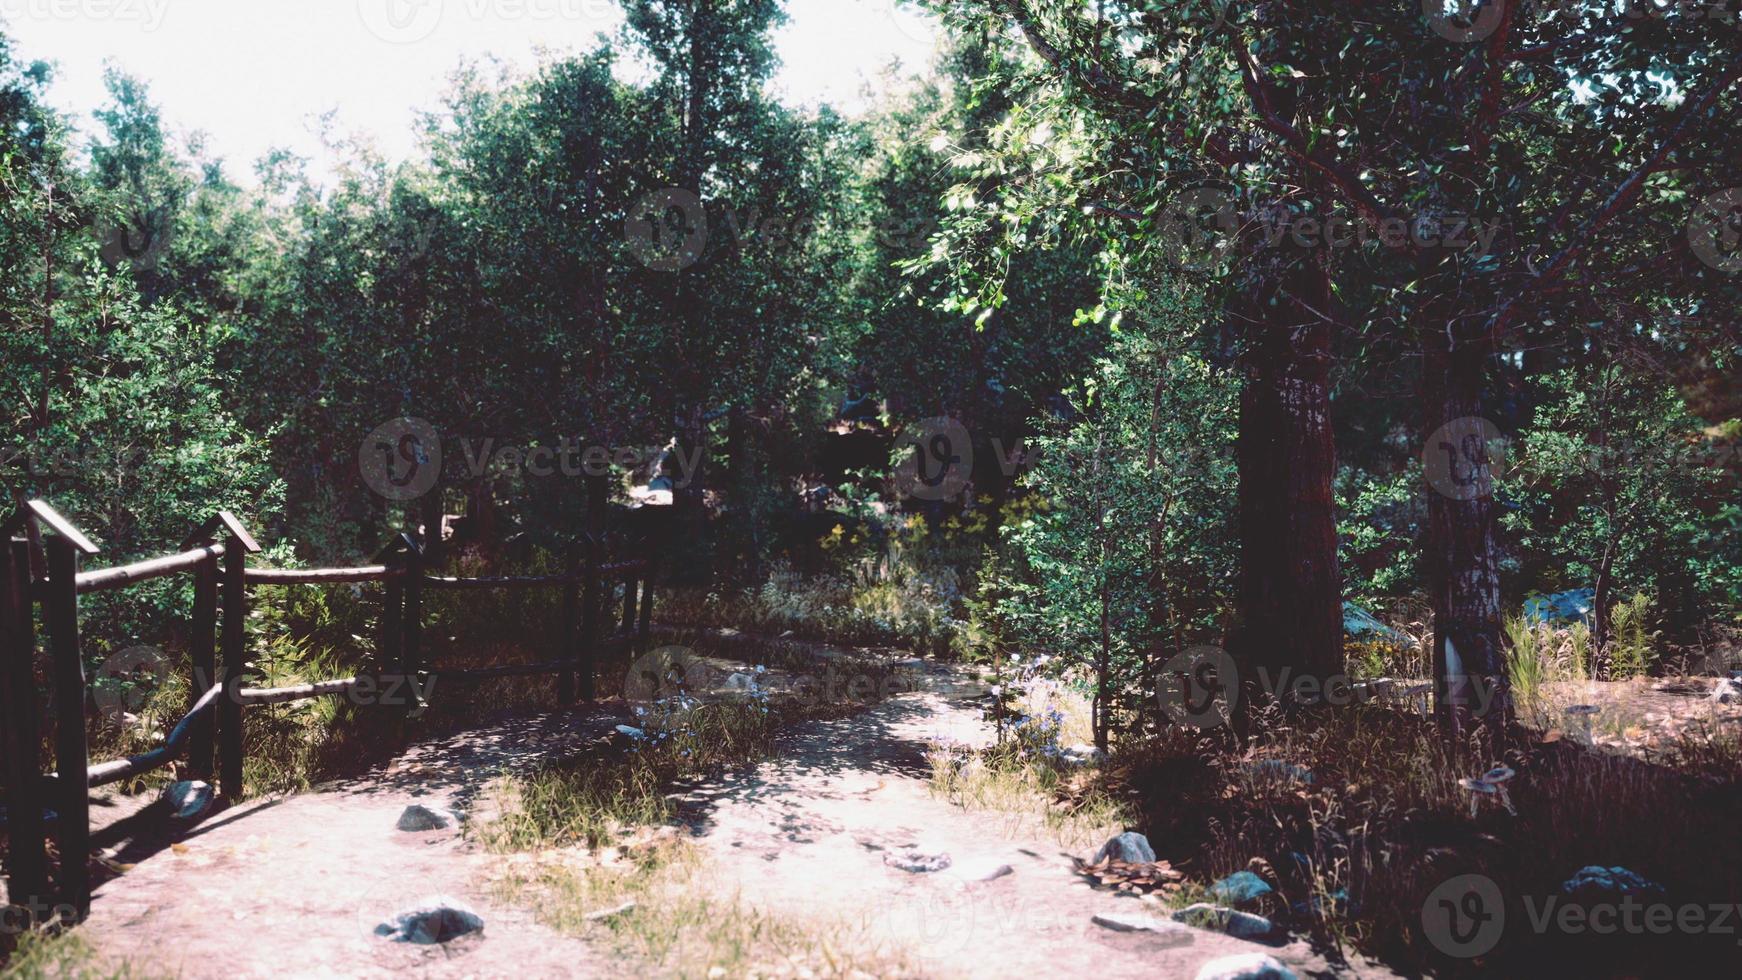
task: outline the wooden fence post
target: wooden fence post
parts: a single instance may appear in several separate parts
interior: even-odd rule
[[[82,921],[88,912],[90,900],[88,861],[90,848],[87,723],[86,711],[87,689],[79,635],[77,574],[80,556],[98,551],[85,537],[69,527],[57,530],[45,543],[48,569],[45,610],[52,661],[56,715],[56,764],[55,805],[60,866],[59,901],[75,910],[75,920]]]
[[[638,623],[635,631],[634,652],[638,656],[647,652],[650,633],[654,598],[654,576],[657,566],[654,560],[650,558],[642,576],[641,583],[642,588]]]
[[[8,801],[8,903],[23,909],[27,924],[34,922],[49,897],[44,816],[44,790],[39,761],[40,742],[33,663],[36,649],[29,540],[12,538],[11,523],[0,537],[6,545],[0,576],[0,710],[4,757],[3,777]]]
[[[246,619],[248,612],[246,577],[246,557],[261,549],[237,518],[227,511],[220,511],[211,525],[214,532],[222,525],[225,549],[222,573],[222,617],[221,630],[222,680],[226,692],[218,701],[219,718],[217,726],[220,788],[226,799],[233,802],[241,799],[244,792],[244,712],[240,694],[251,673],[246,642]]]
[[[407,679],[415,679],[423,668],[421,641],[423,629],[422,597],[425,568],[423,548],[413,539],[406,535],[405,561],[406,565],[403,594],[403,610],[401,624],[401,668]],[[418,706],[415,694],[408,705],[414,711]]]
[[[216,644],[218,585],[220,574],[220,560],[215,556],[201,563],[195,571],[195,591],[192,621],[190,706],[197,703],[217,681]],[[189,779],[210,781],[213,774],[216,726],[215,712],[209,708],[193,721],[190,732],[188,763]]]
[[[561,665],[557,680],[557,697],[559,705],[572,705],[576,697],[575,666],[581,640],[579,618],[581,565],[579,559],[580,550],[572,540],[565,547],[563,561],[566,575],[561,602],[561,637],[558,656]]]
[[[606,560],[605,513],[608,503],[608,486],[604,476],[587,476],[586,481],[587,495],[582,610],[582,645],[579,670],[580,698],[589,702],[596,700],[596,653],[601,634],[602,605],[603,601],[600,567]]]

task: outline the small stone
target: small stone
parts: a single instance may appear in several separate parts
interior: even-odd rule
[[[448,829],[458,822],[457,815],[448,810],[419,804],[414,804],[406,807],[396,824],[396,829],[403,832],[423,832]]]
[[[1196,975],[1196,980],[1297,980],[1296,975],[1273,956],[1262,953],[1247,953],[1223,957],[1207,962]]]
[[[744,673],[732,673],[726,680],[725,686],[728,690],[741,691],[754,691],[756,687],[756,679]]]
[[[1172,933],[1185,936],[1189,942],[1190,931],[1184,926],[1148,915],[1119,913],[1099,913],[1092,916],[1092,922],[1110,930],[1122,932]]]
[[[1155,863],[1156,854],[1145,836],[1134,832],[1125,832],[1107,841],[1089,863],[1098,865],[1109,858],[1131,864]]]
[[[1075,744],[1062,749],[1060,753],[1060,760],[1073,765],[1086,765],[1106,760],[1106,754],[1094,746],[1086,744]]]
[[[462,903],[449,898],[434,898],[417,908],[403,912],[376,927],[376,934],[395,942],[429,945],[443,944],[460,937],[484,929],[484,922],[480,916]]]
[[[1015,873],[1011,864],[1000,863],[995,860],[978,860],[955,865],[949,869],[950,876],[968,882],[981,882],[994,880]]]
[[[1198,928],[1221,932],[1236,938],[1258,941],[1268,940],[1276,935],[1277,929],[1270,920],[1262,916],[1204,903],[1198,903],[1176,911],[1173,915],[1174,920]]]
[[[1253,871],[1243,870],[1228,876],[1212,884],[1208,890],[1209,895],[1217,901],[1233,905],[1243,905],[1250,904],[1273,892],[1272,887]]]
[[[1711,698],[1714,702],[1721,704],[1729,704],[1742,703],[1742,681],[1733,676],[1719,679]]]
[[[1562,883],[1561,889],[1563,893],[1576,898],[1584,898],[1613,895],[1636,895],[1644,893],[1662,894],[1664,887],[1620,866],[1605,867],[1593,865],[1581,868],[1570,878]]]
[[[163,790],[162,799],[169,804],[172,817],[178,820],[193,820],[204,814],[212,805],[214,797],[212,786],[202,781],[180,781],[170,785]]]
[[[629,901],[617,906],[588,913],[584,917],[586,921],[595,922],[607,920],[628,913],[637,907],[636,901]]]
[[[912,873],[928,873],[942,871],[951,867],[951,859],[947,853],[928,854],[911,849],[885,854],[884,864]]]

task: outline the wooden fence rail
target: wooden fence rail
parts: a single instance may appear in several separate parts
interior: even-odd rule
[[[79,561],[99,552],[89,539],[43,501],[31,501],[0,528],[0,539],[10,546],[0,557],[0,768],[7,806],[9,902],[37,919],[50,909],[80,920],[89,912],[89,789],[147,774],[185,757],[188,778],[210,779],[215,765],[222,798],[232,802],[243,796],[244,708],[323,697],[355,695],[365,683],[422,676],[464,680],[555,674],[559,703],[572,702],[595,697],[594,666],[599,651],[645,648],[651,627],[653,562],[646,560],[604,562],[603,487],[589,487],[589,530],[559,575],[466,578],[426,574],[423,548],[415,538],[401,533],[369,566],[319,569],[250,569],[246,561],[261,548],[234,515],[221,510],[174,554],[110,568],[80,572]],[[194,575],[190,661],[192,705],[160,746],[138,756],[92,765],[88,757],[85,723],[90,695],[80,644],[78,597],[180,573]],[[383,586],[374,676],[343,678],[279,688],[256,688],[246,640],[249,588],[382,582]],[[562,587],[560,640],[555,660],[469,669],[427,668],[422,661],[423,591],[512,589]],[[50,658],[56,718],[55,772],[42,772],[35,664],[37,608],[40,604]],[[625,597],[622,618],[606,631],[600,603],[619,580]],[[52,822],[60,858],[58,880],[50,882],[46,835]],[[46,576],[36,576],[28,541],[39,536],[46,553]],[[430,685],[410,684],[414,697]]]

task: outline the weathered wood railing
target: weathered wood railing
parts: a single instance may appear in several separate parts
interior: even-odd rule
[[[560,575],[464,578],[426,574],[420,542],[401,533],[370,566],[320,569],[249,568],[246,557],[261,549],[237,518],[222,511],[184,543],[182,552],[117,567],[81,572],[78,563],[100,549],[43,501],[32,501],[0,528],[0,540],[10,545],[0,561],[0,766],[7,806],[9,902],[39,920],[50,910],[80,919],[89,911],[89,789],[146,774],[186,756],[188,778],[210,779],[215,761],[222,798],[233,801],[244,794],[244,707],[353,694],[366,683],[396,683],[416,697],[431,687],[403,682],[423,676],[462,681],[554,673],[559,703],[570,704],[580,697],[594,699],[596,657],[601,652],[645,647],[651,624],[653,563],[646,560],[606,563],[602,492],[592,491],[590,529]],[[190,571],[195,579],[189,666],[193,704],[160,746],[139,756],[91,765],[84,723],[89,694],[79,637],[78,596]],[[350,677],[279,688],[248,687],[255,674],[247,655],[248,588],[382,582],[383,596],[373,678]],[[562,588],[562,627],[556,660],[467,669],[427,668],[422,656],[423,594],[424,588],[448,590]],[[38,603],[46,629],[56,718],[55,773],[43,774],[34,667]],[[607,636],[597,626],[609,620],[601,603],[617,581],[623,582],[623,613]],[[49,823],[54,825],[60,871],[51,889],[46,843]],[[42,540],[48,574],[35,578],[29,541]]]

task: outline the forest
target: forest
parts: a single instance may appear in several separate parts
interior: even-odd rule
[[[531,589],[477,594],[436,587],[558,576],[610,559],[647,562],[639,647],[589,664],[574,692],[428,669],[428,711],[313,700],[234,709],[247,741],[246,795],[225,786],[218,808],[318,797],[407,749],[535,712],[602,737],[545,751],[480,788],[453,847],[491,860],[472,906],[490,923],[441,959],[368,959],[309,975],[542,975],[541,929],[595,958],[547,975],[996,976],[1093,968],[1110,976],[1695,976],[1742,963],[1718,917],[1606,931],[1542,916],[1543,901],[1596,921],[1617,904],[1742,911],[1742,12],[1734,0],[918,0],[909,11],[936,31],[928,64],[892,66],[865,107],[795,104],[774,93],[778,0],[614,0],[621,25],[529,65],[455,62],[439,103],[416,118],[417,153],[398,159],[322,119],[323,162],[287,150],[221,158],[153,82],[111,62],[93,107],[56,105],[57,53],[27,47],[0,21],[0,515],[21,600],[7,600],[7,637],[26,636],[56,548],[41,500],[99,547],[90,569],[139,562],[215,540],[214,515],[234,515],[263,569],[375,567],[400,540],[427,572],[419,627],[425,662],[459,671],[541,660],[573,627],[574,602]],[[43,597],[43,625],[20,656],[4,706],[41,694],[41,733],[6,725],[9,793],[55,768],[13,761],[15,731],[96,761],[150,751],[207,689],[198,676],[202,585],[170,576],[76,600],[74,683],[45,640],[61,607]],[[949,839],[957,869],[1011,860],[914,910],[908,884],[940,877],[889,862],[899,833],[876,840],[878,890],[822,899],[781,857],[739,866],[693,837],[759,821],[733,793],[694,798],[751,774],[827,771],[805,754],[863,737],[877,787],[909,781],[920,803],[862,817],[947,833],[946,825],[1080,853],[1073,867],[1031,869],[986,841]],[[236,642],[261,687],[388,673],[390,582],[259,590]],[[124,895],[184,850],[93,852],[96,900],[0,930],[0,974],[255,976],[250,961],[162,960],[123,922]],[[164,923],[159,936],[223,945],[210,907]],[[155,799],[172,774],[138,775],[115,785],[114,801]],[[958,735],[913,747],[901,722],[950,722]],[[815,874],[859,878],[845,857],[799,857]],[[1054,905],[1085,913],[1066,924],[1009,910]]]

